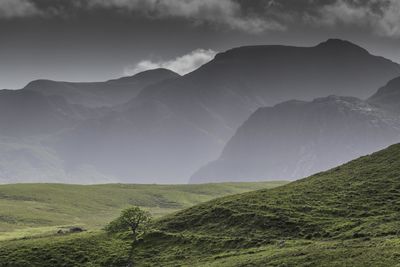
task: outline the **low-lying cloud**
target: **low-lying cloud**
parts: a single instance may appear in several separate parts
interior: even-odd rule
[[[188,54],[178,57],[172,60],[163,61],[159,61],[145,60],[141,61],[134,66],[127,67],[124,72],[125,75],[133,75],[138,73],[144,71],[152,69],[163,68],[171,70],[182,75],[186,74],[193,71],[208,62],[212,60],[216,54],[216,52],[210,49],[207,50],[203,49],[196,49]]]

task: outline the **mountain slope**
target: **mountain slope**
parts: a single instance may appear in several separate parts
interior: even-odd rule
[[[400,73],[400,66],[383,58],[371,55],[366,50],[346,41],[330,40],[314,47],[260,46],[236,48],[217,55],[214,60],[185,76],[146,87],[138,96],[124,106],[122,111],[81,125],[59,140],[57,149],[68,159],[77,159],[103,169],[107,174],[121,176],[125,181],[184,182],[201,166],[218,157],[223,147],[239,126],[259,107],[295,98],[306,99],[321,95],[346,93],[358,96],[370,95],[372,91]],[[79,139],[80,135],[86,138]]]
[[[379,89],[377,93],[372,96],[368,99],[369,102],[381,107],[385,109],[387,109],[395,113],[400,114],[400,77],[399,77],[392,80],[383,87]]]
[[[0,183],[37,182],[49,181],[58,182],[75,182],[79,180],[83,183],[98,181],[99,182],[112,181],[111,177],[107,178],[94,170],[87,171],[88,166],[81,166],[76,170],[74,174],[68,172],[65,167],[65,163],[55,150],[48,146],[49,140],[66,130],[74,128],[75,126],[89,118],[93,119],[101,116],[108,111],[104,109],[91,109],[78,105],[68,103],[62,96],[46,96],[38,92],[27,90],[0,90],[0,124],[4,126],[0,128]]]
[[[78,121],[83,119],[84,109],[69,104],[61,97],[47,97],[37,92],[21,90],[0,90],[0,124],[8,126],[0,128],[0,135],[11,136],[15,137],[36,135],[41,134],[48,134],[53,133],[67,127],[72,127]]]
[[[400,117],[374,105],[356,98],[331,96],[324,98],[320,98],[310,102],[296,101],[291,101],[271,107],[259,109],[240,127],[235,135],[227,144],[219,159],[206,165],[193,175],[191,181],[197,183],[215,181],[243,181],[277,179],[298,179],[333,167],[365,154],[372,153],[396,142],[400,141]]]
[[[325,238],[364,237],[396,235],[398,231],[400,215],[398,198],[400,193],[400,145],[397,144],[371,155],[363,157],[325,172],[316,174],[308,178],[296,181],[284,186],[269,190],[262,190],[223,198],[203,204],[164,218],[159,224],[162,229],[168,232],[184,232],[223,237],[244,237],[252,239],[261,239]]]
[[[221,144],[212,135],[201,129],[194,126],[192,122],[183,120],[159,102],[150,101],[123,112],[112,112],[99,119],[87,120],[69,131],[55,137],[52,143],[52,147],[66,162],[71,170],[77,169],[83,164],[94,166],[98,170],[106,175],[119,178],[119,181],[130,183],[186,183],[189,175],[211,155],[218,155]]]
[[[166,80],[178,78],[178,74],[166,69],[156,69],[139,73],[130,77],[124,77],[119,79],[111,80],[104,82],[88,82],[84,83],[62,82],[47,80],[37,80],[29,83],[23,90],[36,91],[48,96],[56,95],[64,97],[69,102],[73,104],[78,104],[89,107],[110,107],[123,104],[139,94],[142,89],[150,85]]]
[[[0,183],[37,182],[43,182],[47,181],[69,183],[88,183],[115,182],[119,180],[114,176],[99,172],[95,167],[84,163],[72,169],[64,157],[52,147],[66,131],[69,131],[83,123],[100,118],[112,112],[112,108],[96,106],[108,106],[129,101],[133,97],[144,87],[157,82],[168,79],[173,79],[180,76],[164,68],[140,73],[131,77],[126,77],[101,83],[70,83],[38,80],[31,83],[21,90],[0,90],[0,124],[8,127],[0,127]]]

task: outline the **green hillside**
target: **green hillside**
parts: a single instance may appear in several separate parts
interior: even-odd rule
[[[284,186],[219,198],[160,218],[155,223],[156,231],[151,232],[135,247],[135,266],[346,266],[400,266],[400,145],[394,145],[382,151],[361,158],[339,167]],[[99,231],[78,234],[2,242],[0,246],[0,262],[10,264],[6,266],[125,266],[129,241],[116,236],[108,236]]]
[[[400,232],[400,145],[395,145],[383,151],[363,157],[329,171],[317,174],[281,187],[270,190],[264,190],[222,198],[203,204],[194,207],[164,218],[160,222],[160,228],[165,231],[172,232],[186,232],[196,234],[205,234],[219,237],[223,236],[239,238],[243,237],[262,240],[304,238],[311,239],[332,238],[368,237],[394,235]]]
[[[193,185],[127,185],[123,184],[93,185],[33,184],[0,185],[0,240],[33,235],[56,230],[59,226],[82,226],[88,229],[98,229],[117,216],[121,209],[130,205],[136,205],[149,210],[156,217],[185,208],[222,196],[264,188],[269,188],[285,184],[285,182],[267,182],[263,183],[236,183]]]

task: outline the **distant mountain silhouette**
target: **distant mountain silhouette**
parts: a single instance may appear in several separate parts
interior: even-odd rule
[[[313,47],[296,47],[272,45],[264,46],[253,46],[236,48],[217,55],[214,60],[182,78],[157,84],[142,91],[132,104],[145,101],[155,101],[161,103],[173,112],[224,143],[231,137],[234,132],[257,108],[274,105],[291,99],[308,100],[329,95],[348,95],[363,98],[370,96],[380,87],[388,81],[400,75],[400,66],[386,59],[369,54],[365,49],[346,41],[332,39]]]
[[[324,98],[318,98],[311,102],[297,101],[291,101],[280,104],[273,107],[261,108],[252,115],[238,130],[234,136],[227,144],[219,159],[204,166],[192,176],[191,182],[196,183],[210,182],[291,179],[301,178],[317,172],[322,171],[369,153],[373,152],[400,141],[400,113],[395,114],[389,110],[353,97],[345,97],[332,96]],[[400,83],[395,89],[396,80],[392,80],[385,89],[380,89],[378,93],[382,98],[372,97],[371,99],[383,100],[384,91],[390,91],[391,96],[400,94]]]
[[[42,81],[34,81],[21,91],[35,91],[47,99],[59,99],[60,103],[55,105],[56,110],[49,109],[46,113],[57,114],[67,106],[80,116],[72,116],[72,122],[66,120],[59,125],[54,123],[57,132],[49,133],[39,143],[60,159],[66,171],[70,173],[88,167],[107,177],[112,177],[127,182],[151,182],[166,183],[187,182],[190,176],[200,167],[213,160],[217,159],[226,143],[234,134],[238,127],[258,108],[272,105],[295,98],[306,101],[320,96],[335,95],[351,95],[359,97],[367,97],[391,79],[400,75],[400,66],[392,61],[368,53],[365,49],[346,41],[333,39],[313,47],[267,46],[253,46],[236,48],[217,55],[213,60],[191,73],[181,76],[166,70],[154,70],[126,78],[100,83],[77,83]],[[36,119],[32,118],[29,122],[33,125]]]
[[[355,95],[361,97],[369,95],[389,80],[400,74],[400,66],[384,58],[371,55],[364,49],[347,41],[337,40],[330,40],[314,47],[264,46],[240,47],[217,55],[215,59],[189,74],[177,79],[168,80],[147,87],[135,98],[123,106],[123,110],[96,121],[91,121],[76,128],[57,142],[57,149],[75,164],[82,162],[87,162],[101,169],[108,174],[122,177],[128,181],[183,182],[200,166],[218,157],[223,147],[239,126],[258,108],[295,98],[306,99],[333,94]]]
[[[156,69],[143,72],[130,77],[125,77],[104,82],[86,82],[82,83],[76,82],[63,82],[47,80],[37,80],[30,83],[23,89],[25,90],[36,91],[48,96],[55,95],[61,96],[71,103],[91,107],[110,107],[122,104],[128,101],[137,95],[144,88],[148,86],[165,80],[178,78],[180,75],[169,70],[163,69]]]

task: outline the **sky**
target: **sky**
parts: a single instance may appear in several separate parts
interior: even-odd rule
[[[133,74],[148,69],[160,67],[168,68],[185,75],[213,58],[215,54],[238,46],[268,44],[276,44],[306,46],[313,46],[329,38],[342,38],[356,43],[374,53],[400,63],[400,0],[395,0],[0,0],[0,88],[9,89],[21,88],[30,81],[37,79],[48,79],[70,81],[100,81]]]

